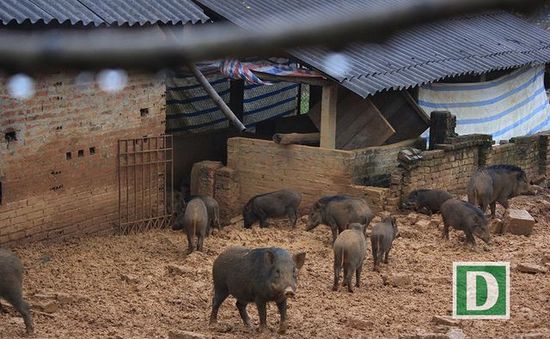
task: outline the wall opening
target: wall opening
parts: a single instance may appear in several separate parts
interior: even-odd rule
[[[149,115],[149,109],[147,108],[141,108],[140,111],[140,115],[141,117],[145,117]]]
[[[72,153],[70,152],[66,152],[66,160],[71,160],[72,158]]]
[[[78,157],[83,157],[84,155],[84,150],[78,150]]]
[[[4,137],[7,142],[16,141],[17,141],[17,138],[16,131],[12,129],[9,129],[4,133]]]
[[[89,153],[90,155],[94,155],[96,152],[95,147],[90,147],[89,149]]]

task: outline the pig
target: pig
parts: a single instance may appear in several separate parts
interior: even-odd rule
[[[254,302],[257,307],[260,319],[260,332],[267,330],[266,313],[266,303],[272,301],[276,303],[280,316],[280,325],[278,331],[281,334],[285,333],[287,328],[287,298],[295,297],[298,273],[304,264],[306,256],[304,252],[293,255],[286,250],[274,247],[250,249],[238,246],[228,248],[215,259],[212,270],[214,289],[210,319],[210,324],[216,323],[219,307],[230,294],[237,300],[236,306],[245,325],[250,328],[251,324],[246,308],[247,304]]]
[[[438,213],[442,204],[453,196],[447,192],[442,190],[432,189],[419,189],[414,191],[413,191],[408,195],[408,199],[402,204],[402,209],[412,209],[420,213],[427,214],[431,216],[434,213]]]
[[[212,232],[214,228],[221,230],[221,225],[219,219],[219,205],[217,201],[212,197],[204,195],[193,195],[189,197],[188,201],[196,198],[200,198],[204,203],[207,209],[208,217],[208,225],[206,233],[206,236],[209,236]]]
[[[446,201],[441,207],[441,211],[444,224],[443,232],[442,234],[445,239],[449,240],[449,228],[450,226],[458,230],[462,230],[466,237],[466,242],[475,247],[475,240],[474,235],[480,238],[486,243],[490,243],[490,235],[487,224],[487,219],[482,211],[471,203],[456,199],[453,198]]]
[[[34,331],[32,318],[28,304],[23,300],[22,293],[22,286],[23,266],[19,258],[12,252],[6,249],[0,248],[0,296],[12,305],[16,311],[22,315],[26,327],[26,331],[30,336]]]
[[[383,258],[385,264],[387,264],[389,259],[389,255],[393,242],[399,235],[398,229],[395,217],[391,216],[386,216],[381,222],[374,225],[370,236],[372,253],[374,264],[373,271],[379,271],[379,265]]]
[[[352,282],[352,278],[354,271],[356,279],[355,287],[359,287],[361,274],[364,260],[366,256],[366,244],[365,233],[366,225],[355,223],[351,223],[349,228],[340,233],[333,245],[334,255],[334,280],[333,291],[337,291],[338,288],[340,272],[343,265],[344,277],[344,286],[347,286],[348,292],[353,293]]]
[[[506,209],[509,209],[508,199],[518,195],[531,193],[531,188],[528,182],[525,172],[519,167],[512,165],[503,164],[489,166],[479,170],[472,176],[468,185],[468,201],[473,204],[480,207],[484,214],[490,205],[491,213],[491,218],[495,218],[496,201]]]
[[[296,225],[298,214],[298,209],[302,198],[301,193],[290,189],[284,189],[278,191],[257,195],[251,198],[244,207],[243,212],[244,228],[250,228],[255,221],[259,221],[260,227],[267,227],[267,222],[265,221],[269,218],[277,218],[287,216],[293,229]]]
[[[185,212],[177,217],[175,222],[172,227],[173,230],[185,229],[188,242],[188,252],[189,254],[193,252],[195,248],[193,243],[196,236],[198,238],[196,248],[198,251],[202,251],[204,239],[208,226],[208,214],[206,206],[202,199],[198,198],[190,200],[185,209]]]
[[[332,233],[332,244],[336,240],[338,233],[344,231],[352,223],[359,223],[368,226],[374,215],[368,206],[366,202],[362,199],[344,195],[335,195],[331,196],[324,196],[314,203],[311,210],[306,228],[307,231],[311,231],[321,223],[330,226]]]

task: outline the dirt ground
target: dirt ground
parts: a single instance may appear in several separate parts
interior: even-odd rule
[[[537,333],[550,339],[550,274],[530,274],[518,272],[514,266],[519,263],[540,263],[544,254],[550,254],[550,190],[536,196],[519,197],[512,200],[512,207],[526,208],[537,219],[534,234],[529,237],[510,235],[494,236],[491,246],[480,243],[472,250],[459,241],[461,232],[451,231],[451,241],[441,241],[439,226],[425,222],[429,217],[405,216],[397,218],[404,236],[396,240],[389,265],[383,265],[380,273],[373,272],[370,245],[361,287],[351,295],[343,289],[332,293],[332,254],[329,229],[322,225],[312,232],[306,232],[302,221],[294,231],[289,228],[284,220],[273,222],[270,228],[245,230],[241,224],[229,226],[205,241],[205,253],[186,254],[186,241],[183,233],[169,230],[157,230],[129,236],[95,236],[48,245],[36,244],[14,249],[21,258],[26,268],[24,292],[30,304],[44,303],[57,293],[66,294],[64,299],[52,301],[59,308],[50,315],[34,312],[36,338],[166,338],[171,330],[190,331],[210,337],[229,338],[257,337],[258,333],[246,329],[242,324],[232,298],[227,299],[220,311],[219,324],[212,328],[207,325],[212,293],[211,270],[213,259],[229,245],[243,245],[251,247],[279,246],[295,252],[307,251],[306,263],[299,277],[297,297],[289,302],[289,328],[285,338],[386,337],[391,338],[423,332],[446,333],[449,328],[432,322],[432,317],[450,315],[452,307],[452,261],[510,261],[512,266],[511,277],[511,320],[464,320],[458,325],[467,336],[473,338],[503,337]],[[11,310],[0,315],[0,338],[12,338],[22,335],[24,331],[23,320]],[[381,275],[400,272],[413,278],[410,285],[395,287],[384,285]],[[278,313],[274,304],[268,307],[268,320],[272,336],[277,336]],[[249,312],[256,328],[259,320],[255,307],[249,304]],[[170,272],[167,265],[177,265],[183,269],[179,272]]]

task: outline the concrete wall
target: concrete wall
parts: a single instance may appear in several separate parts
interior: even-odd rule
[[[97,232],[109,229],[118,218],[118,189],[116,161],[118,139],[164,134],[165,106],[165,85],[149,75],[136,73],[129,74],[129,83],[125,89],[114,94],[106,94],[93,85],[86,89],[75,84],[77,73],[67,72],[34,75],[36,94],[29,100],[21,101],[10,98],[4,85],[0,85],[0,132],[15,130],[17,140],[8,142],[2,133],[0,140],[0,180],[2,184],[2,201],[0,205],[0,244],[49,239],[76,234]],[[0,77],[0,84],[5,84],[8,80]]]

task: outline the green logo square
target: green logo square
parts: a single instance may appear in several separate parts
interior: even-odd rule
[[[509,262],[453,262],[453,318],[460,319],[509,319],[510,315],[510,293]]]

